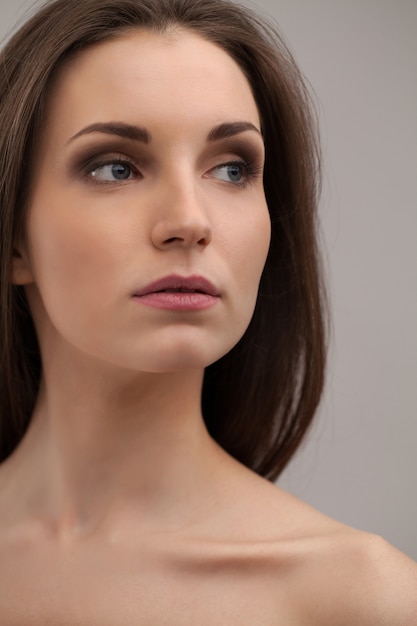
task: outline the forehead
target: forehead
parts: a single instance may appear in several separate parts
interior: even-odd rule
[[[62,68],[51,91],[48,108],[50,122],[57,132],[68,133],[76,132],[83,125],[99,121],[119,120],[139,122],[143,125],[159,122],[174,128],[177,123],[207,121],[207,127],[229,120],[244,119],[259,126],[259,114],[249,83],[239,66],[224,50],[190,31],[180,30],[162,34],[147,31],[133,30],[116,38],[82,51]]]

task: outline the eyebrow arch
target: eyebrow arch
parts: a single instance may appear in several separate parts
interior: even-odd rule
[[[87,134],[98,133],[113,135],[147,144],[149,144],[151,140],[151,135],[147,129],[138,126],[120,122],[110,122],[108,123],[94,123],[82,129],[69,139],[66,143],[70,143],[79,137]]]
[[[152,139],[150,132],[145,128],[138,126],[121,122],[110,122],[106,123],[94,123],[85,127],[78,132],[67,141],[67,145],[81,136],[94,133],[100,133],[112,135],[133,140],[145,144],[149,144]],[[237,121],[238,122],[223,123],[211,129],[207,137],[207,141],[213,142],[228,138],[247,131],[254,131],[262,136],[261,132],[256,126],[249,122]]]
[[[236,135],[248,131],[254,131],[262,136],[261,132],[256,126],[249,122],[241,121],[236,121],[238,122],[223,123],[213,128],[209,133],[207,139],[209,142],[222,140]]]

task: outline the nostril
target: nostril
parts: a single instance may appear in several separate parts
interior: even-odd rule
[[[178,241],[183,241],[185,240],[179,237],[172,237],[165,240],[165,243],[172,243]]]
[[[180,223],[169,223],[162,221],[156,224],[152,231],[152,240],[155,246],[166,249],[176,247],[192,247],[196,246],[200,249],[204,249],[209,243],[211,239],[211,231],[208,225],[197,223],[186,224]]]

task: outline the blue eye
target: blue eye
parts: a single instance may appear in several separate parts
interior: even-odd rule
[[[247,164],[243,162],[235,162],[227,163],[217,166],[214,171],[215,171],[217,175],[216,177],[221,180],[227,182],[235,183],[239,184],[245,181],[245,179]]]
[[[129,180],[133,175],[132,168],[127,162],[118,161],[95,166],[93,170],[91,170],[90,175],[96,179],[107,182],[120,181]]]

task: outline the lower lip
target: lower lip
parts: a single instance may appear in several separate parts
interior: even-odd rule
[[[156,292],[134,297],[134,299],[146,306],[162,309],[176,311],[198,311],[207,309],[212,307],[218,302],[219,298],[205,293],[169,292]]]

